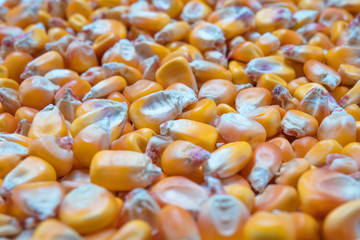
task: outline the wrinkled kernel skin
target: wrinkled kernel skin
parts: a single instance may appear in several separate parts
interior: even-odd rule
[[[0,0],[0,239],[89,240],[355,240],[360,239],[360,31],[360,0],[54,0]]]

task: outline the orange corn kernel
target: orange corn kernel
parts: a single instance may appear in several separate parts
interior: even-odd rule
[[[328,154],[339,153],[341,153],[342,149],[343,149],[341,145],[335,140],[331,139],[326,139],[328,140],[322,140],[317,143],[308,151],[304,157],[306,159],[312,164],[319,167],[324,165],[326,161],[326,158]]]
[[[336,109],[328,116],[322,121],[317,132],[317,136],[319,140],[328,139],[333,139],[340,143],[343,147],[349,143],[356,141],[356,123],[354,118],[343,109]]]
[[[0,173],[0,177],[3,178],[14,168],[20,163],[22,159],[28,155],[28,151],[27,148],[19,144],[13,142],[5,141],[4,142],[0,142],[0,154],[1,152],[0,160],[0,164],[1,168]]]
[[[314,136],[318,130],[319,125],[317,120],[315,118],[308,114],[295,110],[291,110],[286,113],[286,114],[282,120],[281,125],[282,130],[286,135],[290,136],[294,136],[298,138],[300,137],[309,136]]]
[[[211,7],[206,4],[205,2],[197,1],[193,1],[191,0],[186,3],[182,10],[180,17],[183,21],[187,22],[190,24],[195,23],[200,20],[204,20],[212,11]]]
[[[65,69],[54,69],[45,74],[44,77],[45,78],[52,82],[54,84],[61,86],[65,85],[68,82],[72,80],[78,79],[80,78],[78,74],[78,73],[75,72],[71,70]]]
[[[309,161],[307,159],[303,158],[293,158],[293,159],[289,161],[282,164],[279,170],[276,174],[275,184],[282,184],[291,186],[295,187],[297,186],[298,180],[302,174],[306,171],[310,169],[311,165]]]
[[[342,96],[339,101],[339,105],[343,107],[344,108],[351,104],[356,104],[360,103],[360,98],[358,93],[360,89],[360,85],[355,84],[355,85]]]
[[[67,194],[60,205],[59,214],[59,219],[64,223],[75,229],[78,232],[82,234],[90,233],[104,228],[111,224],[120,210],[115,198],[115,196],[104,188],[93,184],[87,184],[78,187]]]
[[[235,109],[230,106],[226,104],[219,104],[217,107],[217,114],[218,116],[222,116],[223,114],[230,113],[237,113]],[[203,101],[204,100],[200,100],[199,102]]]
[[[97,58],[93,48],[89,45],[85,43],[82,43],[78,41],[72,41],[67,48],[65,55],[65,61],[67,65],[70,69],[75,71],[79,73],[81,73],[87,70],[91,67],[97,66],[98,64]]]
[[[160,212],[158,218],[159,228],[159,232],[160,236],[164,239],[200,239],[199,231],[197,227],[196,228],[196,223],[192,216],[191,216],[189,212],[177,206],[173,205],[166,205]]]
[[[2,111],[3,112],[7,112],[13,114],[21,107],[21,103],[19,97],[18,91],[15,90],[10,88],[0,88],[0,100]]]
[[[263,192],[265,188],[269,183],[276,173],[280,168],[282,161],[282,153],[280,148],[273,143],[267,142],[266,143],[262,143],[257,146],[254,150],[253,155],[251,160],[245,167],[242,171],[242,175],[247,178],[251,185],[254,190],[258,192]]]
[[[142,79],[143,80],[139,80],[132,85],[130,86],[125,87],[123,93],[124,97],[131,102],[133,102],[138,99],[153,93],[158,92],[163,90],[163,87],[159,84],[150,80]]]
[[[186,175],[194,173],[201,165],[205,161],[210,158],[210,153],[204,149],[195,145],[190,142],[178,140],[169,144],[165,149],[161,157],[161,165],[164,172],[168,175]]]
[[[151,231],[152,235],[156,235],[158,232],[158,215],[160,211],[160,208],[158,204],[154,199],[152,195],[146,190],[141,188],[138,188],[131,191],[125,196],[125,200],[123,208],[121,212],[121,220],[126,221],[130,221],[136,219],[145,221],[151,227]]]
[[[293,25],[291,16],[292,14],[290,10],[286,8],[282,7],[270,7],[268,8],[264,8],[259,11],[255,13],[256,30],[261,33],[269,32],[273,31],[277,29],[285,28],[289,28]]]
[[[352,86],[357,83],[358,77],[360,77],[360,68],[357,67],[349,64],[341,64],[339,67],[338,72],[342,78],[340,83],[348,86]]]
[[[137,129],[146,127],[150,128],[156,132],[159,132],[159,125],[169,120],[173,120],[180,114],[182,109],[195,102],[196,102],[196,97],[194,93],[182,94],[173,90],[167,90],[165,91],[160,91],[135,100],[131,105],[129,111],[129,115],[132,121]]]
[[[334,70],[328,66],[316,60],[308,60],[304,65],[304,72],[307,78],[314,82],[322,84],[332,91],[334,89],[340,84],[341,80],[341,76]]]
[[[102,65],[102,67],[104,74],[104,78],[108,78],[112,76],[119,75],[123,77],[127,81],[128,85],[130,85],[141,79],[142,79],[142,75],[140,71],[123,63],[112,62],[110,63],[106,63]]]
[[[104,119],[108,119],[110,126],[111,138],[111,142],[117,139],[120,135],[126,122],[127,116],[127,108],[126,103],[119,103],[114,101],[108,100],[102,100],[107,102],[107,105],[96,106],[97,101],[92,101],[93,105],[98,108],[92,109],[90,107],[89,111],[76,118],[71,124],[70,129],[71,135],[75,138],[77,134],[81,131],[86,127],[96,122],[100,121]],[[77,108],[81,108],[82,105]]]
[[[214,149],[216,141],[217,141],[218,133],[215,127],[199,122],[191,120],[183,119],[168,121],[160,125],[160,132],[162,135],[171,136],[175,140],[181,140],[188,141],[205,149],[211,151]]]
[[[66,88],[65,92],[64,93],[60,99],[56,102],[56,106],[58,107],[60,111],[63,115],[65,119],[66,120],[70,122],[70,123],[74,121],[75,117],[75,112],[77,108],[77,107],[81,105],[81,103],[78,99],[74,92],[69,88]]]
[[[76,38],[72,35],[65,35],[65,36],[56,41],[46,43],[45,48],[48,51],[54,51],[58,53],[64,58],[65,58],[66,51],[69,45],[74,41],[76,41]]]
[[[357,217],[359,213],[360,207],[360,200],[354,200],[343,204],[331,211],[326,217],[324,221],[323,228],[323,235],[325,239],[330,240],[351,239],[355,239],[359,237],[359,233],[357,231],[357,226],[356,228],[358,222]]]
[[[295,26],[292,28],[297,29],[309,23],[314,22],[317,18],[319,14],[319,12],[315,10],[306,9],[302,9],[297,11],[292,16],[295,22]]]
[[[360,53],[360,49],[350,46],[339,46],[334,48],[333,48],[328,51],[325,56],[327,64],[332,68],[336,70],[338,70],[341,64],[351,64],[357,67],[360,67],[360,58],[358,57]]]
[[[283,157],[283,162],[287,162],[293,159],[294,157],[294,152],[290,143],[286,138],[281,137],[277,137],[272,139],[268,142],[270,142],[275,144],[281,149]]]
[[[25,79],[32,76],[37,75],[43,76],[44,75],[48,72],[54,69],[59,69],[64,68],[64,62],[62,56],[58,53],[54,51],[50,51],[43,54],[31,61],[27,63],[24,69],[24,70],[20,76],[21,79]]]
[[[245,116],[235,113],[226,113],[221,116],[216,124],[217,129],[220,137],[227,143],[239,141],[245,141],[249,143],[253,148],[255,147],[260,143],[264,142],[266,138],[266,131],[262,125],[255,121]]]
[[[32,238],[37,239],[46,239],[67,238],[72,238],[70,239],[78,240],[82,239],[81,235],[75,231],[75,230],[58,220],[53,218],[51,218],[45,220],[38,224],[33,233]],[[51,231],[47,230],[51,229]]]
[[[83,73],[82,73],[80,77],[88,82],[92,86],[96,84],[105,79],[104,74],[104,72],[102,68],[103,67],[97,66],[89,68],[89,69]]]
[[[281,125],[281,116],[278,110],[273,107],[267,106],[265,107],[259,107],[246,113],[246,115],[248,118],[253,120],[259,123],[263,126],[266,131],[266,134],[267,138],[274,136],[279,132]]]
[[[324,118],[330,115],[330,108],[328,103],[328,99],[327,92],[320,88],[314,88],[307,92],[306,94],[299,104],[297,108],[299,110],[312,116],[320,123],[322,122]]]
[[[141,153],[145,153],[146,147],[149,140],[149,139],[138,132],[132,131],[134,132],[130,132],[123,135],[118,139],[111,143],[111,150],[127,150]]]
[[[191,32],[189,38],[189,43],[197,48],[202,52],[204,52],[210,50],[218,50],[220,46],[225,44],[225,38],[222,29],[216,25],[208,22],[200,22],[195,25],[195,26]]]
[[[4,236],[15,236],[21,233],[22,229],[21,225],[18,219],[15,217],[9,216],[11,215],[0,214],[0,222],[2,226],[1,234]]]
[[[174,205],[182,208],[193,213],[198,213],[201,207],[201,205],[208,197],[209,192],[199,185],[192,181],[187,178],[180,176],[171,176],[163,179],[158,182],[152,187],[151,192],[155,199],[159,204],[161,206],[170,205]],[[188,199],[185,201],[183,200]]]
[[[57,107],[52,105],[49,105],[37,113],[34,118],[29,132],[29,137],[35,139],[43,136],[50,135],[56,137],[65,137],[68,133],[67,125],[63,116]]]
[[[48,42],[52,42],[56,41],[69,34],[65,29],[58,27],[51,27],[48,31]]]
[[[94,41],[100,36],[107,33],[113,33],[116,35],[121,39],[126,38],[127,32],[126,28],[122,22],[111,19],[98,19],[87,25],[83,26],[82,30],[83,30],[84,34],[85,32],[89,38]]]
[[[104,53],[102,57],[102,63],[116,62],[123,63],[132,67],[137,68],[139,63],[139,60],[137,55],[136,54],[135,48],[131,42],[129,40],[125,39],[120,39],[120,40],[108,48]],[[113,33],[108,33],[108,34],[99,36],[95,42],[93,46],[95,46],[96,42],[102,42],[104,37],[109,34],[113,34],[115,36]]]
[[[218,64],[203,60],[195,60],[190,63],[190,65],[192,70],[197,80],[202,82],[207,81],[213,79],[220,79],[231,80],[232,75],[230,71]]]
[[[3,78],[8,78],[9,76],[9,72],[8,68],[4,65],[2,65],[6,63],[5,62],[2,64],[0,64],[0,77]]]
[[[310,83],[306,77],[301,77],[296,79],[295,79],[289,82],[287,86],[288,89],[291,94],[293,95],[297,88],[308,83]]]
[[[305,41],[302,35],[295,31],[290,29],[288,29],[282,28],[284,29],[279,29],[272,32],[273,35],[279,39],[281,45],[291,44],[296,45],[300,45],[304,43]]]
[[[22,38],[17,39],[14,43],[15,50],[20,51],[26,52],[30,54],[35,54],[40,52],[45,49],[45,45],[48,39],[47,40],[47,35],[45,31],[41,29],[37,28],[34,28],[26,33]]]
[[[190,26],[187,22],[181,21],[176,22],[170,23],[163,27],[160,31],[156,33],[154,37],[155,41],[161,44],[163,44],[176,41],[180,41],[186,39],[189,35],[191,30]]]
[[[318,83],[306,83],[302,85],[298,86],[294,92],[294,97],[301,101],[310,90],[314,88],[320,88],[324,90],[326,92],[328,92],[324,86]]]
[[[86,169],[82,169],[80,170],[73,170],[68,174],[61,179],[60,182],[63,186],[65,189],[67,193],[76,188],[82,185],[84,185],[90,183],[90,178],[89,171]]]
[[[195,77],[188,62],[187,61],[184,57],[177,57],[162,65],[156,72],[155,76],[156,82],[163,86],[162,87],[166,88],[174,83],[182,83],[191,88],[195,91],[197,92],[198,90]]]
[[[299,158],[301,158],[305,156],[306,154],[318,141],[316,138],[308,136],[304,137],[297,139],[291,143],[291,145],[294,151],[294,157]]]
[[[0,114],[0,132],[10,133],[14,133],[17,128],[18,124],[18,122],[16,118],[10,114],[5,112]]]
[[[223,178],[231,176],[235,174],[244,168],[246,164],[250,161],[252,154],[252,150],[250,144],[243,142],[239,142],[229,143],[224,145],[211,153],[210,158],[204,162],[203,167],[203,172],[206,176],[210,175],[216,177]]]
[[[245,73],[246,64],[244,63],[239,62],[235,61],[231,61],[229,64],[229,69],[231,73],[232,77],[232,80],[234,84],[244,84],[251,83],[252,81]]]
[[[108,150],[110,146],[110,133],[109,122],[105,120],[101,121],[98,121],[86,127],[77,134],[73,141],[73,149],[75,158],[77,159],[82,166],[89,167],[92,159],[95,154],[99,151],[104,150]]]
[[[266,73],[272,73],[279,76],[285,80],[287,83],[295,78],[295,72],[293,68],[287,63],[286,63],[284,58],[275,55],[273,56],[258,58],[251,60],[248,64],[245,72],[247,76],[251,79],[257,82],[261,76],[262,75]]]
[[[323,49],[317,46],[309,45],[298,45],[300,46],[292,45],[286,45],[282,47],[283,54],[284,52],[284,57],[288,59],[295,60],[293,61],[304,63],[311,59],[314,60],[318,60],[316,61],[322,62],[325,58]]]
[[[137,11],[135,12],[130,12],[126,17],[127,22],[131,25],[141,30],[150,31],[148,32],[155,33],[159,31],[164,27],[171,22],[170,16],[166,14],[167,13],[152,11]]]
[[[106,52],[111,48],[120,40],[119,36],[115,34],[110,32],[111,33],[106,33],[104,34],[99,36],[94,42],[92,46],[98,58],[102,58],[105,52]]]
[[[201,87],[198,96],[199,99],[208,98],[214,101],[217,105],[223,103],[230,105],[234,104],[237,93],[237,91],[235,85],[231,82],[227,80],[221,79],[212,79],[214,80],[209,80],[204,83]]]
[[[282,109],[286,111],[296,109],[299,103],[299,101],[291,95],[291,94],[288,89],[284,87],[277,83],[271,93],[272,95],[272,104],[275,104],[282,108]]]
[[[234,196],[235,197],[239,200],[244,203],[247,208],[248,208],[249,212],[252,212],[255,202],[255,193],[248,187],[244,186],[240,184],[230,184],[232,185],[224,186],[225,191],[230,195]]]
[[[125,239],[151,240],[151,228],[148,223],[142,220],[137,219],[129,221],[125,224],[109,238],[110,240]]]
[[[161,62],[170,52],[170,50],[164,46],[154,42],[148,41],[143,41],[135,44],[135,49],[140,60],[141,61],[144,59],[155,56],[157,56]]]
[[[105,150],[97,153],[92,159],[90,167],[90,176],[93,183],[106,187],[107,189],[121,191],[128,191],[140,187],[145,187],[149,185],[160,176],[161,169],[152,164],[151,159],[144,154],[131,151],[121,151],[123,150],[115,151]],[[118,174],[119,171],[125,173],[121,175]],[[117,158],[116,162],[112,161]]]
[[[257,107],[268,106],[271,104],[272,99],[270,91],[264,88],[257,87],[255,88],[251,88],[242,90],[237,94],[235,102],[236,104],[236,110],[241,114],[245,114],[252,110],[256,109]]]
[[[292,218],[294,222],[296,234],[296,239],[301,240],[305,240],[310,239],[317,240],[321,239],[320,237],[320,233],[321,231],[319,222],[309,214],[301,212],[293,212],[291,213],[290,213]]]
[[[256,44],[249,41],[245,41],[237,45],[232,51],[229,56],[232,59],[243,62],[248,62],[255,58],[264,57],[264,53],[262,52],[261,48],[256,45]]]
[[[43,182],[36,182],[24,183],[15,187],[12,192],[11,197],[12,200],[19,208],[22,211],[26,214],[39,220],[44,220],[47,218],[54,217],[57,215],[57,211],[60,204],[65,195],[65,191],[61,184],[55,181],[45,181]],[[46,208],[42,207],[46,204]]]
[[[127,86],[127,82],[126,81],[123,77],[118,76],[114,76],[103,80],[92,87],[89,92],[86,93],[83,98],[82,101],[86,101],[90,99],[106,97],[107,96],[113,92],[119,91],[120,92]]]
[[[342,39],[341,38],[342,33],[347,29],[348,23],[346,21],[341,21],[341,20],[334,22],[330,27],[330,38],[333,43],[337,43],[339,41],[341,42]]]
[[[308,44],[311,45],[320,47],[325,50],[329,50],[333,48],[335,46],[330,39],[326,34],[322,33],[319,32],[314,35],[309,39]]]
[[[28,78],[21,83],[19,90],[19,98],[22,104],[22,105],[40,110],[52,103],[53,103],[55,92],[60,88],[45,78],[40,76],[34,76],[29,78]]]
[[[66,8],[66,14],[67,18],[71,17],[74,14],[78,14],[76,13],[83,15],[87,19],[92,11],[92,8],[90,4],[86,1],[82,0],[71,0],[68,4]]]
[[[265,56],[276,50],[280,47],[280,40],[270,32],[266,32],[268,33],[265,33],[256,40],[255,43],[262,51]]]
[[[275,213],[260,211],[251,216],[245,225],[244,230],[244,240],[272,239],[287,239],[291,240],[295,239],[295,226],[290,214],[279,212],[280,213]]]
[[[359,121],[360,119],[360,110],[359,106],[355,104],[350,104],[352,105],[348,105],[345,109],[346,112],[352,116],[353,116],[356,121]]]
[[[256,196],[255,201],[255,211],[272,211],[277,210],[289,212],[292,212],[297,210],[299,202],[298,194],[295,187],[290,186],[286,185],[275,184],[271,184],[266,187],[262,193]]]
[[[316,169],[305,172],[300,178],[298,184],[298,190],[300,198],[302,211],[308,213],[314,217],[319,218],[325,217],[330,211],[348,201],[358,199],[358,193],[360,186],[358,182],[353,178],[347,175],[333,171],[324,169]]]
[[[360,167],[360,144],[358,142],[355,142],[348,144],[342,149],[341,154],[343,154],[357,161],[357,162]]]
[[[287,82],[277,75],[270,73],[266,73],[262,75],[258,81],[256,86],[259,87],[269,89],[267,90],[272,91],[278,83],[281,87],[287,88]]]
[[[67,90],[65,89],[71,89],[71,90],[76,97],[80,99],[84,97],[84,95],[90,91],[91,90],[91,86],[86,80],[79,78],[70,81],[63,85],[56,93],[54,97],[56,103],[57,102],[58,102],[63,95],[64,95]]]
[[[77,118],[85,114],[89,113],[93,111],[98,110],[105,107],[125,107],[124,103],[116,101],[105,99],[91,99],[81,104],[76,110],[76,118]],[[92,122],[88,123],[91,124],[91,123]]]
[[[167,13],[171,18],[175,18],[179,15],[184,4],[183,1],[179,0],[168,0],[164,2],[163,2],[159,0],[153,0],[152,3],[154,6],[156,10]]]
[[[33,182],[48,181],[56,181],[56,173],[53,167],[49,163],[42,159],[34,156],[29,156],[22,161],[13,169],[6,175],[3,182],[1,187],[1,191],[6,192],[12,191],[15,187],[25,183]]]
[[[73,151],[71,150],[72,144],[71,142],[72,140],[66,137],[64,138],[58,138],[51,136],[46,135],[31,141],[28,148],[29,150],[29,155],[39,157],[43,159],[49,163],[53,166],[57,174],[57,176],[61,177],[65,175],[71,171],[73,164]]]
[[[40,8],[40,6],[41,5],[28,2],[24,2],[26,3],[22,3],[18,4],[9,10],[8,15],[7,13],[6,19],[7,23],[12,26],[17,26],[23,28],[24,28],[31,24],[36,23],[39,19],[38,20],[39,15],[38,12]]]
[[[353,159],[343,154],[336,153],[334,154],[329,154],[326,158],[326,164],[324,168],[346,174],[351,174],[359,171],[359,167],[355,159]]]
[[[211,240],[220,239],[239,239],[242,237],[244,226],[250,215],[249,211],[243,203],[234,197],[230,195],[214,195],[207,200],[201,207],[198,219],[198,227],[202,239],[207,239]],[[223,221],[234,223],[232,224],[224,224]],[[218,217],[220,214],[222,217],[222,222]]]
[[[74,13],[76,14],[72,14],[68,19],[68,22],[71,27],[77,32],[81,32],[82,31],[82,27],[88,24],[89,23],[87,19],[82,15],[78,13]]]
[[[176,118],[179,119],[187,119],[196,121],[208,124],[209,123],[215,118],[218,113],[217,109],[216,104],[213,100],[209,99],[201,99],[201,100],[197,102],[192,104],[184,109],[182,113]]]

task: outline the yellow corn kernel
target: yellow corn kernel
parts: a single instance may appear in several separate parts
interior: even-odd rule
[[[294,97],[298,99],[300,101],[304,98],[307,93],[314,88],[320,88],[326,91],[327,93],[327,91],[324,86],[318,83],[306,83],[296,88],[296,90],[294,92]]]
[[[154,37],[156,42],[163,44],[171,42],[178,41],[185,39],[189,34],[191,30],[190,26],[187,22],[181,21],[177,21],[179,22],[173,22],[168,24],[158,32],[156,33]]]
[[[262,34],[266,32],[271,32],[277,29],[288,28],[290,28],[292,24],[292,17],[291,19],[292,14],[290,10],[286,8],[280,7],[272,7],[266,8],[267,7],[263,8],[255,14],[255,20],[258,33],[259,32]]]
[[[88,24],[89,23],[87,19],[82,15],[78,13],[76,13],[72,15],[68,18],[68,21],[70,25],[76,32],[80,32],[82,31],[82,27]]]
[[[68,4],[66,8],[66,12],[67,18],[71,17],[72,15],[77,13],[83,15],[87,19],[92,11],[92,8],[90,4],[87,1],[83,0],[71,0]]]
[[[128,222],[124,225],[108,239],[113,240],[121,239],[124,240],[130,240],[134,239],[141,240],[150,240],[151,238],[151,228],[148,223],[142,220],[138,219],[134,220],[132,220]]]
[[[331,41],[336,44],[340,36],[347,27],[348,23],[345,21],[335,21],[331,27],[330,33]]]
[[[171,136],[175,140],[183,140],[188,141],[205,149],[211,152],[215,148],[215,144],[217,140],[218,134],[216,128],[207,124],[191,120],[183,119],[168,121],[160,125],[160,132],[162,135]]]
[[[42,159],[34,156],[29,156],[22,161],[13,169],[8,173],[4,179],[3,183],[0,189],[5,192],[11,191],[17,186],[22,184],[31,182],[50,181],[56,181],[56,173],[53,167],[49,163]]]
[[[326,139],[328,140],[322,140],[315,144],[307,153],[304,157],[304,158],[308,160],[311,164],[319,167],[325,164],[327,155],[330,154],[337,153],[341,153],[343,148],[336,140],[330,139]]]
[[[29,144],[29,155],[40,157],[49,163],[53,166],[57,174],[57,176],[61,177],[67,174],[71,171],[73,164],[73,153],[71,149],[71,142],[69,138],[58,138],[51,136],[46,135],[33,140]]]
[[[158,92],[163,90],[163,88],[159,83],[152,81],[144,79],[142,79],[135,82],[135,83],[130,86],[126,86],[124,89],[123,94],[125,98],[131,102],[133,102],[138,99],[146,96],[153,93]]]
[[[171,22],[170,20],[171,20],[169,16],[165,13],[161,12],[149,11],[138,11],[136,12],[132,12],[128,14],[127,19],[129,23],[133,26],[142,30],[148,31],[154,33],[158,32],[159,31],[165,26]]]
[[[262,51],[260,47],[259,47],[254,43],[249,41],[245,41],[237,45],[232,51],[229,56],[232,59],[243,62],[248,62],[255,58],[264,57],[264,53]]]
[[[245,84],[250,83],[252,82],[250,78],[247,76],[245,72],[246,64],[244,63],[239,62],[235,61],[231,61],[229,64],[229,69],[231,73],[232,77],[232,80],[234,84]]]
[[[111,150],[125,150],[137,152],[141,153],[145,153],[146,147],[149,139],[142,135],[138,133],[134,132],[130,132],[121,136],[121,137],[113,142],[112,142],[111,146]]]
[[[309,60],[312,59],[322,62],[325,58],[323,49],[321,47],[310,45],[302,45],[298,46],[294,45],[286,45],[282,47],[282,49],[285,58],[293,60],[297,62],[304,63]]]
[[[252,155],[252,148],[247,142],[241,141],[240,142],[228,143],[219,148],[212,152],[210,158],[204,163],[202,169],[205,176],[210,175],[216,177],[223,178],[231,176],[235,174],[244,168],[247,163],[249,162]]]
[[[38,138],[43,136],[50,135],[56,137],[65,137],[68,133],[67,125],[63,116],[57,107],[52,105],[49,105],[42,110],[37,113],[34,118],[31,127],[29,131],[29,138]]]
[[[47,239],[66,238],[70,238],[75,240],[79,240],[83,238],[76,231],[60,221],[56,219],[52,218],[43,221],[36,227],[31,239]],[[47,230],[51,229],[51,231]]]
[[[177,140],[169,144],[166,148],[162,155],[161,160],[161,165],[163,170],[165,174],[169,175],[182,175],[186,176],[186,175],[194,173],[201,165],[205,161],[210,157],[210,153],[202,148],[197,146],[190,142],[181,140]]]
[[[319,125],[317,120],[313,117],[310,115],[300,111],[296,110],[289,110],[284,117],[281,122],[281,126],[282,130],[286,135],[290,136],[294,136],[298,138],[300,137],[309,136],[314,136],[318,130]]]
[[[8,78],[9,76],[9,72],[6,66],[1,64],[0,65],[0,78]]]
[[[223,79],[231,81],[232,76],[230,71],[218,64],[203,60],[195,60],[190,63],[190,65],[192,70],[197,80],[202,82],[213,79]]]
[[[217,115],[220,116],[227,113],[237,113],[235,109],[230,106],[226,104],[219,104],[217,107]]]
[[[177,57],[167,62],[163,65],[157,70],[155,75],[156,81],[157,82],[165,88],[166,88],[172,84],[178,82],[178,83],[182,83],[193,89],[196,93],[198,90],[195,77],[193,73],[189,64],[185,58],[181,57]]]
[[[110,190],[121,191],[128,191],[134,189],[134,188],[145,187],[153,183],[161,174],[161,169],[155,166],[147,155],[131,151],[117,150],[118,151],[105,150],[97,153],[92,159],[90,167],[90,173],[91,181],[97,185],[105,187]]]
[[[281,126],[281,118],[280,114],[278,110],[274,108],[269,106],[264,106],[266,107],[259,107],[247,113],[246,114],[247,117],[253,120],[254,120],[262,125],[266,131],[266,135],[268,138],[271,137],[275,136],[279,131]]]
[[[346,112],[354,117],[355,121],[360,121],[360,110],[359,106],[355,104],[350,104],[352,105],[348,105],[345,109]]]
[[[325,56],[327,64],[327,65],[336,70],[338,70],[341,64],[351,64],[357,67],[360,67],[360,58],[358,57],[360,53],[360,49],[356,47],[350,46],[339,46],[331,49],[327,52]]]
[[[320,236],[321,230],[319,222],[315,218],[310,215],[306,213],[300,212],[292,212],[291,215],[294,222],[296,234],[296,239],[301,240],[305,240],[310,239],[317,240],[321,239]]]
[[[59,219],[64,223],[71,227],[81,234],[91,233],[104,228],[110,225],[120,210],[116,200],[115,196],[104,188],[93,184],[87,184],[78,187],[68,193],[63,200],[59,209]]]
[[[216,104],[213,100],[209,99],[201,99],[201,100],[197,102],[192,104],[183,110],[183,111],[178,117],[177,115],[177,119],[187,119],[196,121],[208,124],[209,123],[215,118],[218,113]]]
[[[278,84],[286,88],[288,88],[287,84],[288,83],[279,76],[271,73],[265,73],[267,74],[263,74],[258,81],[257,85],[255,86],[269,89],[267,90],[272,91],[277,84]]]
[[[15,90],[19,90],[19,84],[14,80],[7,78],[0,78],[0,87],[5,88],[10,88]]]
[[[113,92],[120,92],[127,86],[127,82],[126,81],[123,77],[118,76],[115,76],[108,78],[101,81],[92,87],[89,92],[87,92],[84,96],[82,100],[84,102],[90,99],[106,97]]]
[[[277,240],[291,240],[295,239],[295,228],[294,224],[290,215],[286,213],[273,213],[262,211],[260,211],[251,216],[245,225],[244,230],[244,240],[258,240],[262,239]]]

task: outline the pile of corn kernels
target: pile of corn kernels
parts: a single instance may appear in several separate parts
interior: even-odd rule
[[[0,238],[22,240],[319,240],[360,240],[360,13],[360,0],[0,0]]]

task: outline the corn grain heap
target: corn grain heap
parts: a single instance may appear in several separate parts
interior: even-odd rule
[[[0,238],[22,240],[254,240],[360,240],[360,0],[0,0]]]

